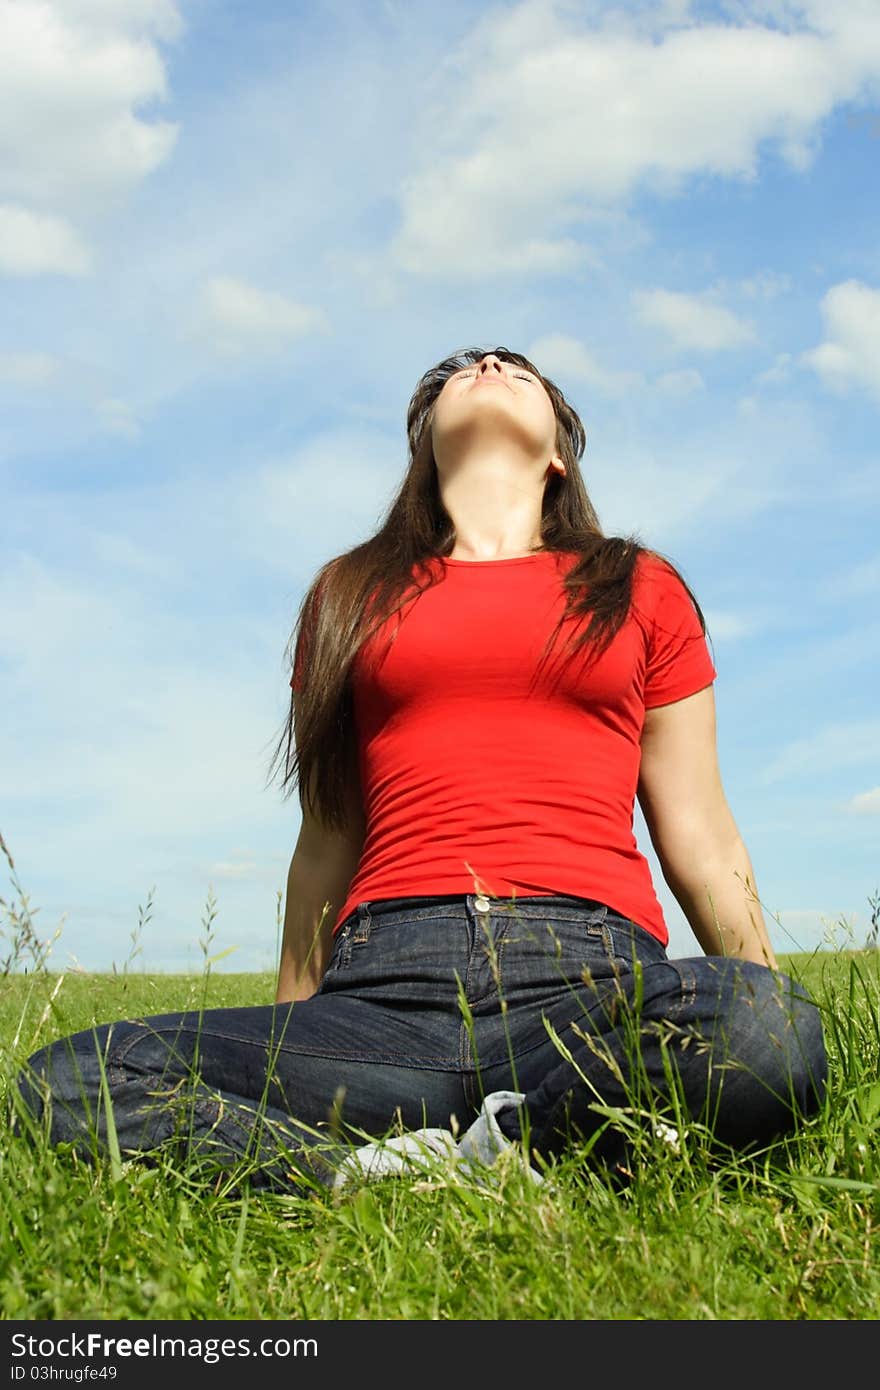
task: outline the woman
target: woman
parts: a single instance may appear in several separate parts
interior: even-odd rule
[[[537,1170],[578,1140],[594,1162],[623,1168],[642,1129],[704,1125],[714,1143],[746,1150],[775,1141],[820,1106],[827,1078],[819,1012],[801,989],[779,972],[760,908],[750,859],[725,798],[717,763],[711,658],[699,605],[674,567],[636,540],[604,536],[581,477],[584,427],[555,384],[520,354],[499,348],[458,352],[422,376],[408,410],[410,465],[379,532],[321,567],[304,598],[294,633],[291,711],[272,762],[298,787],[303,821],[290,866],[275,1004],[124,1020],[56,1042],[30,1059],[20,1089],[55,1141],[104,1144],[108,1103],[123,1152],[144,1157],[169,1142],[224,1165],[248,1158],[254,1183],[338,1182],[345,1154],[382,1152],[364,1141],[412,1131],[480,1155],[522,1139]],[[631,825],[637,795],[667,884],[683,910],[703,954],[670,961],[666,923]]]

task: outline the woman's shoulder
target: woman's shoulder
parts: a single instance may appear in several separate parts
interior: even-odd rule
[[[680,572],[674,562],[652,549],[645,547],[640,550],[637,556],[634,571],[634,584],[641,590],[658,595],[673,593],[686,592],[686,586]]]
[[[677,577],[674,563],[659,552],[649,547],[644,546],[639,548],[636,558],[635,571],[636,577],[643,581],[661,582]]]
[[[635,618],[645,620],[653,627],[658,623],[663,627],[689,627],[700,619],[695,595],[674,562],[654,550],[644,549],[638,556],[634,572],[631,613]]]
[[[647,546],[633,545],[636,554],[629,556],[631,582],[630,597],[634,615],[652,613],[666,601],[687,598],[688,589],[674,563],[659,552]],[[562,573],[567,574],[578,566],[584,555],[580,551],[554,551],[554,557]],[[618,549],[618,560],[614,567],[621,578],[627,573],[628,567],[621,545]],[[600,560],[600,569],[609,567]]]

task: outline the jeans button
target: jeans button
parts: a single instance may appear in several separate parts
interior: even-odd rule
[[[482,894],[476,895],[474,900],[476,910],[480,912],[489,912],[491,904],[489,900]]]

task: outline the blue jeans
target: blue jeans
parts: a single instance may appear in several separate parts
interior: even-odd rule
[[[489,1093],[524,1092],[525,1105],[497,1115],[503,1133],[517,1139],[524,1124],[530,1152],[550,1159],[574,1141],[589,1141],[594,1160],[613,1166],[627,1157],[626,1125],[610,1123],[607,1107],[619,1107],[631,1117],[658,1115],[708,1126],[716,1142],[746,1150],[780,1138],[819,1107],[825,1091],[827,1067],[820,1013],[799,985],[768,967],[726,958],[670,959],[655,937],[598,902],[567,896],[492,900],[459,895],[362,902],[337,932],[327,971],[315,996],[293,1004],[210,1009],[113,1022],[57,1041],[33,1055],[19,1078],[19,1090],[54,1142],[70,1141],[88,1154],[107,1146],[107,1100],[123,1155],[145,1157],[163,1148],[226,1166],[249,1161],[254,1185],[295,1186],[303,1179],[330,1182],[340,1153],[394,1129],[467,1128]]]

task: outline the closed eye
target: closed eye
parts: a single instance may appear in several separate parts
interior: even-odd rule
[[[512,372],[511,375],[529,381],[534,381],[535,379],[529,374],[521,372]],[[476,374],[474,370],[464,370],[454,374],[454,376],[463,378],[473,376]]]

